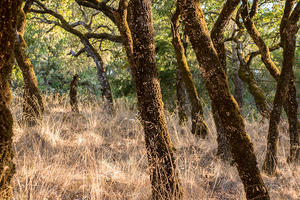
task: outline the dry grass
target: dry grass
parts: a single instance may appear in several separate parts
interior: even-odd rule
[[[106,115],[101,106],[94,104],[85,104],[80,106],[81,116],[71,116],[69,106],[52,98],[48,98],[46,107],[47,111],[40,127],[32,128],[27,128],[15,123],[14,128],[14,134],[15,162],[18,169],[13,181],[14,187],[13,200],[68,200],[143,199],[149,199],[151,192],[150,183],[147,168],[147,162],[142,129],[135,112],[130,110],[128,105],[117,101],[118,113],[114,118]],[[215,158],[216,148],[216,135],[214,131],[207,140],[196,140],[186,127],[180,127],[177,122],[178,120],[175,114],[167,114],[167,120],[171,136],[176,148],[177,163],[184,192],[184,199],[245,199],[243,188],[235,167],[223,163]],[[271,199],[300,199],[300,167],[287,165],[286,160],[289,147],[287,130],[284,123],[281,133],[279,149],[279,173],[277,177],[271,177],[263,176],[271,195]],[[266,136],[268,127],[267,123],[253,122],[247,124],[247,129],[254,143],[260,167],[263,159],[266,146]],[[21,111],[21,105],[17,98],[11,107],[16,120],[20,119]],[[214,127],[211,117],[208,121],[209,126]]]

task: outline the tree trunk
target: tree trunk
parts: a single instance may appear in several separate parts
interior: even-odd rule
[[[116,113],[115,112],[115,111],[112,94],[109,82],[108,83],[108,78],[107,78],[105,66],[102,58],[97,51],[92,45],[87,38],[82,36],[81,39],[81,41],[84,45],[87,52],[93,59],[96,64],[97,69],[97,73],[98,79],[100,83],[101,87],[102,96],[104,100],[108,107],[108,111],[112,114]]]
[[[79,76],[77,75],[78,74],[74,75],[72,82],[71,80],[70,89],[69,95],[70,97],[70,103],[72,112],[77,114],[78,113],[79,113],[78,103],[77,96],[77,89]]]
[[[31,62],[26,55],[25,51],[26,45],[24,38],[24,34],[26,23],[26,14],[22,8],[18,15],[17,34],[17,38],[15,42],[15,47],[14,51],[15,55],[18,65],[21,69],[24,80],[23,106],[23,112],[22,121],[28,125],[33,127],[37,123],[42,120],[42,116],[44,112],[44,106],[43,102],[38,86],[37,81],[34,70],[34,67]],[[29,0],[24,7],[25,9],[28,8]]]
[[[232,44],[232,57],[234,64],[233,80],[234,86],[234,96],[238,104],[241,111],[242,111],[243,101],[243,85],[242,81],[239,77],[239,76],[238,72],[240,68],[240,62],[238,58],[237,47],[236,49],[235,44]]]
[[[9,106],[11,99],[11,92],[8,80],[9,75],[12,71],[12,69],[14,58],[13,54],[14,48],[14,44],[16,35],[17,15],[21,8],[22,0],[2,0],[0,3],[0,31],[1,29],[0,38],[0,104],[0,169],[0,199],[9,200],[11,196],[11,187],[10,183],[13,176],[15,172],[15,166],[13,162],[13,151],[12,147],[13,127],[13,118],[9,108]]]
[[[243,5],[241,14],[247,31],[255,43],[259,48],[261,54],[261,58],[266,67],[272,76],[277,82],[277,86],[279,83],[280,75],[280,71],[272,60],[270,56],[270,51],[267,45],[266,45],[248,14],[248,0],[243,0]],[[299,137],[298,124],[300,124],[296,114],[292,114],[296,111],[295,110],[296,95],[294,95],[294,91],[296,91],[295,84],[292,84],[293,80],[289,80],[291,81],[288,85],[288,89],[286,101],[283,102],[283,106],[288,116],[289,123],[294,123],[289,125],[290,129],[289,130],[291,136],[290,141],[292,143],[298,143],[296,146],[294,144],[290,146],[290,151],[291,153],[295,152],[299,152],[299,142]],[[292,15],[291,15],[295,1],[294,0],[290,1],[286,1],[286,4],[283,17],[280,25],[281,43],[284,43],[284,38],[283,40],[282,34],[286,27],[288,23],[289,19]],[[293,19],[294,18],[298,18],[299,21],[300,6],[299,1],[293,12]],[[293,159],[294,155],[290,155],[290,158],[287,160],[293,161]],[[295,19],[293,23],[298,22]],[[272,141],[278,140],[277,138]],[[274,143],[273,146],[277,146]],[[291,79],[293,76],[291,74]]]
[[[204,78],[206,82],[206,87],[213,103],[218,106],[218,112],[230,146],[234,162],[235,162],[246,193],[247,199],[270,199],[268,193],[261,176],[257,164],[256,157],[254,153],[253,146],[248,135],[245,131],[245,127],[243,119],[239,111],[238,105],[229,90],[228,80],[209,34],[200,5],[200,0],[178,0],[181,9],[183,21],[185,27],[185,31],[188,35],[195,51],[198,62]]]
[[[176,74],[176,87],[177,101],[178,115],[179,119],[179,123],[180,125],[184,125],[188,119],[186,112],[185,95],[185,89],[184,84],[182,80],[181,74],[178,68],[177,67]]]
[[[300,129],[300,122],[297,118],[298,108],[298,104],[296,98],[296,92],[295,77],[292,73],[292,77],[289,82],[289,92],[288,90],[289,95],[287,97],[286,102],[290,102],[287,104],[287,108],[284,110],[287,110],[287,114],[289,123],[290,145],[290,154],[287,160],[289,163],[292,162],[299,161],[300,157],[300,143],[299,139]]]
[[[185,87],[186,87],[191,107],[192,130],[192,133],[202,138],[206,137],[209,131],[209,129],[205,121],[204,122],[203,110],[196,88],[192,79],[192,75],[189,69],[186,58],[185,54],[185,50],[179,34],[179,19],[180,15],[179,10],[177,8],[172,18],[172,43],[176,54],[177,64],[183,79]]]
[[[268,119],[270,118],[271,108],[268,104],[266,100],[266,97],[263,90],[259,87],[254,77],[254,75],[250,69],[250,61],[248,61],[243,58],[243,54],[242,50],[241,45],[239,42],[236,47],[237,56],[240,61],[240,67],[238,71],[238,74],[242,81],[247,84],[248,88],[249,91],[254,98],[256,105],[257,108],[260,114],[264,117]]]
[[[299,19],[300,13],[300,3],[298,3],[293,13],[288,18],[287,23],[281,33],[281,40],[283,48],[283,63],[282,68],[279,79],[277,84],[277,88],[273,104],[273,109],[271,113],[268,136],[267,151],[263,167],[263,170],[270,175],[274,175],[276,172],[278,141],[279,130],[278,130],[283,102],[287,102],[286,99],[290,100],[291,95],[295,95],[295,90],[290,90],[295,86],[294,79],[293,69],[295,62],[296,36],[298,30],[297,23]],[[287,112],[289,116],[290,127],[290,131],[291,153],[289,158],[291,162],[296,159],[298,149],[299,149],[299,137],[297,128],[297,121],[293,119],[295,116],[297,120],[297,101],[296,103],[292,101],[288,103]],[[289,4],[287,0],[286,4],[286,8]],[[293,138],[297,134],[298,138]],[[289,91],[290,96],[287,95],[288,91]]]
[[[228,143],[228,142],[225,131],[221,122],[220,115],[219,117],[217,106],[215,106],[213,102],[211,103],[212,107],[212,111],[215,125],[217,133],[217,141],[218,145],[217,150],[217,158],[218,156],[221,160],[231,162],[232,160],[232,156],[229,144]]]
[[[138,101],[138,106],[144,130],[149,167],[152,186],[152,199],[182,199],[182,193],[176,169],[174,154],[173,152],[174,148],[170,139],[169,133],[167,128],[159,82],[156,66],[155,53],[155,45],[153,35],[152,15],[151,6],[151,0],[132,0],[129,7],[130,11],[129,21],[135,23],[130,23],[130,28],[128,27],[127,16],[127,10],[128,2],[121,0],[119,4],[119,9],[115,16],[118,22],[118,27],[120,31],[131,69],[136,88]]]
[[[231,16],[238,5],[239,4],[239,0],[230,0],[225,2],[219,16],[214,24],[210,35],[215,49],[218,55],[219,60],[226,75],[227,67],[226,56],[225,39],[224,34],[226,26],[229,23]],[[212,100],[211,107],[212,105],[212,110],[214,121],[216,126],[217,134],[218,149],[217,154],[222,160],[227,161],[231,161],[232,159],[229,145],[225,134],[223,125],[220,122],[220,117],[217,111],[217,105],[214,105],[214,103]]]

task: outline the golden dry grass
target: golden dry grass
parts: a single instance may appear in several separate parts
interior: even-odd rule
[[[147,168],[147,161],[142,128],[134,111],[130,110],[126,103],[117,102],[117,115],[113,117],[108,116],[98,104],[80,104],[81,116],[72,116],[66,98],[61,102],[49,97],[46,101],[46,114],[39,127],[30,128],[14,123],[14,140],[15,160],[17,171],[13,181],[14,186],[12,199],[17,200],[78,200],[133,199],[138,200],[149,199],[151,192],[150,183]],[[184,199],[218,199],[223,200],[228,199],[245,199],[243,188],[235,167],[221,162],[215,158],[216,150],[216,137],[211,116],[208,120],[208,124],[211,129],[212,133],[207,140],[197,140],[191,134],[188,127],[180,127],[176,114],[166,114],[170,133],[176,149],[177,164],[184,192]],[[279,152],[278,176],[274,177],[263,176],[270,193],[272,199],[300,199],[300,167],[286,164],[286,160],[289,150],[287,126],[285,122],[281,129]],[[266,147],[267,123],[257,122],[246,122],[248,132],[254,143],[260,168]],[[11,106],[16,120],[20,119],[21,109],[20,100],[16,99]]]

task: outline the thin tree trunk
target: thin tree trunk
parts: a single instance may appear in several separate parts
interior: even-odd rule
[[[179,119],[179,123],[180,125],[184,125],[188,119],[186,112],[185,97],[185,89],[184,84],[182,80],[181,74],[178,68],[176,70],[176,87],[177,103],[178,115]]]
[[[70,103],[72,112],[77,114],[78,113],[79,113],[78,101],[77,96],[77,89],[79,76],[77,75],[78,74],[74,75],[72,82],[71,80],[70,89],[69,95],[70,97]]]
[[[40,91],[39,92],[37,81],[34,70],[34,67],[31,62],[26,55],[25,51],[26,45],[24,38],[24,34],[26,23],[26,13],[29,8],[32,1],[27,1],[24,7],[18,14],[17,34],[17,38],[15,42],[15,47],[14,51],[15,55],[18,65],[21,69],[24,80],[23,106],[23,114],[22,121],[28,125],[33,127],[38,122],[42,120],[42,116],[44,112],[44,106]]]
[[[112,94],[109,82],[107,77],[106,72],[105,66],[102,58],[97,51],[92,45],[86,37],[83,36],[80,38],[82,43],[84,44],[86,52],[91,56],[96,64],[97,70],[97,76],[101,86],[102,97],[106,102],[108,106],[108,111],[112,114],[116,113],[115,112],[115,111]]]
[[[254,98],[256,105],[257,108],[260,114],[264,117],[268,119],[270,118],[271,108],[268,104],[266,100],[266,97],[263,90],[260,88],[255,79],[253,73],[250,69],[250,65],[251,61],[249,59],[248,61],[243,58],[243,55],[240,42],[238,43],[236,47],[237,48],[236,50],[238,58],[240,61],[240,67],[238,71],[238,74],[242,81],[247,84],[249,92],[251,93]]]
[[[12,147],[13,127],[13,118],[9,108],[9,106],[11,99],[11,92],[8,80],[9,75],[12,71],[12,68],[14,60],[14,54],[13,56],[15,38],[16,34],[17,19],[17,15],[21,8],[22,0],[2,0],[0,3],[0,28],[1,32],[0,37],[0,100],[0,166],[0,199],[9,200],[11,196],[11,187],[10,183],[12,178],[15,173],[15,166],[13,162],[13,151]]]
[[[183,79],[185,87],[186,87],[191,107],[192,130],[192,133],[202,138],[206,137],[209,131],[209,129],[205,121],[204,122],[203,110],[196,88],[192,79],[192,75],[189,69],[185,54],[185,50],[179,34],[179,19],[180,15],[179,10],[177,8],[172,18],[172,43],[176,54],[177,64]]]
[[[237,47],[236,49],[235,44],[232,44],[232,57],[234,64],[233,80],[234,86],[234,96],[236,100],[238,103],[240,109],[242,112],[243,100],[243,83],[239,76],[238,72],[240,68],[240,62],[238,58]]]
[[[241,14],[247,31],[259,49],[261,54],[261,58],[266,67],[272,76],[277,82],[279,84],[280,75],[280,71],[272,60],[270,55],[270,51],[267,45],[266,45],[248,14],[248,0],[243,0],[243,5]],[[298,124],[300,124],[299,120],[297,118],[296,114],[292,114],[296,111],[295,110],[296,95],[294,95],[294,91],[296,91],[295,84],[292,84],[293,80],[290,80],[287,95],[286,101],[283,102],[284,109],[288,116],[289,124],[289,130],[291,138],[290,139],[291,143],[298,143],[298,145],[294,145],[294,144],[290,146],[290,151],[291,153],[295,152],[299,152],[299,136]],[[287,0],[280,28],[281,36],[281,42],[283,42],[282,33],[286,26],[293,9],[293,5],[295,4],[296,0]],[[290,155],[289,161],[293,161],[293,159],[294,155]],[[294,11],[300,7],[298,2],[297,5],[294,10]],[[299,9],[298,12],[294,12],[294,18],[296,15],[295,13],[299,14],[300,13]],[[274,141],[278,140],[278,138],[273,140]],[[274,143],[273,146],[277,146]],[[293,77],[293,75],[290,76]]]
[[[280,117],[283,104],[283,102],[287,102],[286,100],[292,100],[287,98],[286,97],[289,90],[289,95],[295,95],[295,90],[291,90],[291,87],[295,86],[294,82],[294,78],[293,69],[295,61],[296,37],[299,28],[297,25],[300,15],[300,3],[298,3],[292,14],[290,14],[283,30],[281,30],[281,40],[283,48],[283,63],[281,72],[280,77],[277,84],[277,88],[273,104],[273,109],[271,113],[268,136],[267,151],[265,159],[263,166],[263,170],[270,175],[272,175],[276,173],[277,156],[279,128]],[[293,102],[288,102],[287,112],[289,116],[290,128],[290,140],[291,144],[290,157],[290,161],[296,160],[297,153],[299,146],[299,134],[297,139],[293,138],[298,132],[297,128],[297,103]],[[286,1],[286,8],[289,7],[291,1]],[[296,116],[296,120],[292,118]],[[293,116],[293,112],[295,116]]]
[[[289,124],[290,144],[290,154],[287,160],[289,163],[297,161],[299,162],[300,156],[300,143],[299,139],[300,129],[300,122],[297,118],[298,108],[298,104],[296,100],[296,93],[295,78],[294,74],[292,74],[292,78],[290,79],[289,86],[289,94],[287,97],[286,101],[290,103],[286,106],[288,106],[286,109],[288,113],[287,113]]]
[[[237,103],[229,91],[228,79],[224,71],[217,52],[214,47],[213,43],[208,32],[203,13],[200,6],[200,0],[178,0],[182,14],[183,22],[185,26],[185,31],[188,35],[195,51],[198,62],[204,78],[206,82],[206,87],[209,93],[210,97],[214,104],[218,106],[218,112],[230,146],[234,162],[235,162],[246,193],[247,199],[270,199],[267,189],[264,184],[257,165],[256,157],[254,153],[253,146],[248,135],[245,131],[244,121],[239,111]]]
[[[155,52],[155,46],[153,36],[152,14],[151,7],[151,0],[134,0],[130,1],[130,14],[129,18],[131,23],[129,28],[127,20],[127,11],[128,1],[121,0],[119,4],[119,10],[115,14],[118,23],[118,27],[123,40],[123,44],[127,54],[136,88],[138,101],[138,106],[145,134],[146,147],[147,151],[152,189],[152,199],[182,199],[182,193],[176,169],[173,147],[166,124],[158,74],[156,67]]]

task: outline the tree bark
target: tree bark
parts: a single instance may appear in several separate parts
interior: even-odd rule
[[[232,44],[232,57],[234,64],[233,80],[234,86],[234,96],[238,104],[241,111],[242,111],[243,101],[243,83],[239,76],[239,71],[241,63],[240,62],[238,58],[238,54],[237,49],[235,45],[236,44]]]
[[[69,95],[70,97],[70,103],[72,112],[76,114],[79,113],[78,101],[77,96],[77,89],[79,76],[77,74],[75,75],[74,76],[72,82],[71,80],[70,89]]]
[[[240,60],[240,67],[238,71],[238,74],[242,81],[247,84],[249,92],[251,93],[254,98],[255,103],[258,110],[260,114],[264,117],[268,119],[270,118],[271,108],[268,104],[266,100],[266,97],[263,90],[260,88],[254,77],[254,73],[250,70],[250,66],[251,62],[250,57],[244,59],[242,50],[240,42],[238,42],[236,48],[237,55],[239,60]]]
[[[186,113],[185,92],[185,88],[184,84],[182,80],[181,74],[178,68],[176,70],[176,87],[177,103],[178,115],[179,119],[179,123],[180,125],[184,125],[187,122],[188,118]]]
[[[87,38],[83,36],[83,37],[80,38],[82,43],[84,44],[86,52],[91,56],[96,64],[97,70],[97,76],[100,83],[101,87],[102,96],[105,102],[108,106],[108,111],[112,114],[116,113],[115,112],[115,111],[112,94],[110,85],[107,77],[106,72],[105,66],[102,58],[97,51],[92,45]]]
[[[130,22],[128,27],[127,14],[127,10],[128,2],[121,0],[119,4],[119,10],[115,14],[119,30],[123,39],[123,43],[127,54],[136,88],[138,101],[138,106],[144,130],[149,165],[151,184],[152,182],[152,199],[182,199],[182,194],[175,164],[175,160],[173,152],[174,148],[172,144],[166,124],[158,74],[156,67],[155,52],[155,45],[153,35],[152,15],[151,6],[151,0],[134,0],[130,1],[130,14],[129,18]]]
[[[270,51],[269,49],[263,40],[251,19],[248,15],[248,0],[243,0],[243,5],[241,14],[243,19],[244,24],[249,34],[255,43],[258,47],[260,51],[262,60],[268,70],[272,76],[278,83],[280,78],[280,72],[279,70],[272,60],[270,56]],[[291,145],[293,143],[290,147],[290,153],[294,154],[293,152],[299,152],[300,148],[299,147],[299,137],[300,131],[298,127],[300,127],[300,122],[297,118],[297,114],[295,114],[295,109],[297,102],[295,93],[296,87],[292,78],[288,85],[289,85],[287,95],[286,101],[283,102],[284,109],[288,116],[289,125],[290,141]],[[282,33],[285,28],[287,23],[286,23],[289,19],[293,10],[293,6],[296,1],[294,0],[287,0],[283,16],[280,27],[281,39],[281,46],[283,46]],[[294,10],[300,12],[299,7],[299,3],[298,3]],[[288,161],[292,161],[295,159],[289,159],[295,156],[290,154]],[[297,12],[294,12],[294,18],[296,15]],[[295,153],[297,154],[299,158],[299,153]],[[297,143],[298,145],[293,144]]]
[[[224,33],[226,26],[230,20],[231,17],[234,11],[239,3],[239,0],[230,0],[225,2],[219,16],[214,25],[211,31],[211,37],[214,47],[217,52],[220,61],[223,69],[226,75],[227,68],[226,57],[226,50],[224,41]],[[214,121],[216,126],[217,134],[218,149],[217,154],[221,159],[225,161],[229,161],[232,160],[230,149],[227,139],[225,139],[226,137],[223,126],[220,122],[220,117],[217,111],[217,105],[214,105],[214,102],[211,103]]]
[[[245,127],[244,122],[239,110],[237,103],[231,94],[229,90],[228,80],[223,68],[217,52],[210,37],[200,5],[200,0],[178,0],[182,15],[185,31],[188,35],[195,51],[198,62],[204,78],[206,82],[206,87],[213,103],[218,106],[218,112],[230,146],[234,162],[235,162],[246,193],[247,199],[270,199],[268,192],[265,186],[257,166],[256,157],[254,153],[253,146],[248,135],[245,131]]]
[[[280,77],[277,84],[277,88],[273,104],[273,109],[271,113],[268,136],[267,151],[265,159],[263,166],[263,169],[267,174],[272,175],[276,173],[277,156],[278,146],[279,125],[281,113],[283,102],[287,102],[286,100],[288,89],[290,94],[295,95],[295,90],[290,90],[295,86],[294,79],[293,69],[295,61],[296,37],[299,28],[297,24],[300,14],[300,4],[299,2],[293,12],[289,15],[288,20],[283,23],[287,23],[281,31],[281,40],[283,48],[283,63],[281,72]],[[289,161],[295,161],[298,153],[299,154],[299,137],[297,128],[297,103],[292,101],[288,103],[287,114],[289,115],[290,133],[290,142],[291,144]],[[291,1],[287,0],[286,3],[286,7],[289,7]],[[294,138],[295,134],[298,138]]]
[[[22,0],[2,0],[0,3],[0,31],[1,29],[0,38],[0,159],[0,198],[5,200],[9,200],[11,196],[11,187],[10,183],[13,176],[15,172],[15,166],[13,162],[13,151],[12,147],[13,127],[13,118],[9,108],[9,106],[11,99],[11,92],[8,80],[9,74],[11,73],[14,59],[13,53],[16,34],[17,19],[17,15],[21,8]]]
[[[22,121],[26,124],[30,126],[34,126],[35,125],[42,120],[42,116],[44,112],[44,106],[41,94],[38,87],[37,81],[34,70],[34,67],[31,62],[28,58],[25,52],[26,44],[24,38],[24,34],[26,23],[26,13],[25,13],[30,6],[29,4],[33,1],[27,1],[24,7],[18,14],[17,34],[17,38],[15,41],[15,47],[14,51],[15,55],[18,65],[21,69],[24,80],[23,106],[23,112]]]
[[[217,141],[218,145],[217,150],[217,157],[224,161],[232,162],[232,156],[228,142],[228,140],[219,115],[217,106],[212,102],[211,104],[212,108],[212,110],[215,126],[217,133]]]
[[[209,129],[205,121],[204,122],[203,110],[200,99],[197,92],[196,88],[192,79],[192,75],[189,68],[186,57],[185,53],[185,49],[181,40],[179,32],[179,21],[180,13],[179,9],[176,9],[175,13],[173,14],[172,21],[172,43],[176,54],[177,64],[183,79],[185,87],[186,87],[191,107],[192,130],[192,133],[202,138],[206,137],[209,131]]]

